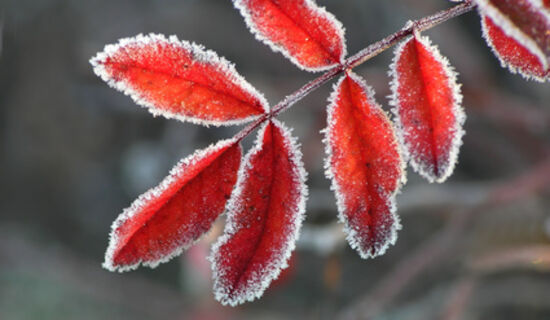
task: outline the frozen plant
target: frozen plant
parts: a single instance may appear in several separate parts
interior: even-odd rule
[[[223,304],[235,305],[258,298],[287,265],[304,219],[307,194],[306,177],[298,142],[276,117],[312,91],[341,74],[329,98],[327,127],[324,131],[327,157],[325,164],[338,204],[339,218],[344,224],[348,242],[364,258],[380,256],[396,241],[397,231],[401,228],[395,205],[395,196],[405,182],[405,161],[430,182],[442,183],[451,175],[456,164],[463,134],[464,112],[461,106],[462,98],[455,72],[448,62],[421,32],[447,20],[477,8],[481,18],[483,35],[503,66],[529,79],[547,81],[550,77],[550,1],[543,0],[465,0],[451,8],[407,24],[399,31],[347,58],[343,25],[331,14],[311,0],[233,0],[234,4],[255,36],[305,71],[325,73],[293,93],[271,108],[265,98],[239,74],[231,63],[199,45],[160,35],[139,35],[108,46],[91,60],[95,73],[111,86],[127,95],[154,114],[199,124],[217,126],[250,123],[235,136],[198,151],[179,162],[159,185],[143,194],[114,221],[103,267],[112,271],[128,271],[142,265],[153,267],[172,258],[191,246],[205,234],[220,215],[226,211],[227,221],[224,233],[214,245],[210,258],[213,271],[215,297]],[[353,69],[396,44],[395,57],[390,69],[394,124],[375,100],[373,90]],[[243,157],[240,141],[258,128],[258,135],[254,147]]]

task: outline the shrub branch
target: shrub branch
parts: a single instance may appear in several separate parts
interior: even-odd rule
[[[366,47],[350,57],[343,63],[327,71],[317,78],[309,82],[283,99],[272,108],[270,112],[261,116],[252,123],[240,131],[236,137],[238,142],[243,139],[263,123],[292,107],[292,106],[312,92],[337,76],[346,70],[350,70],[364,63],[395,45],[410,35],[415,31],[423,31],[428,30],[446,21],[464,14],[473,10],[477,6],[470,0],[465,0],[459,4],[447,9],[414,21],[410,21],[400,30]]]

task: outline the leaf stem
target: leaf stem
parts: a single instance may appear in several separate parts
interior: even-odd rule
[[[240,131],[235,137],[236,141],[240,141],[266,121],[287,110],[310,93],[320,87],[327,82],[333,79],[345,70],[350,70],[362,64],[383,52],[396,44],[416,31],[422,31],[430,29],[446,21],[464,14],[473,10],[476,6],[472,0],[464,0],[463,2],[448,9],[440,11],[434,14],[414,21],[410,21],[400,30],[366,47],[350,57],[342,64],[334,67],[315,79],[309,82],[291,94],[286,97],[274,106],[270,112],[262,115],[252,123]]]

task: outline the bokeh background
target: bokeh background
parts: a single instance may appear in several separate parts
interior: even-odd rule
[[[325,85],[282,115],[302,142],[310,189],[305,226],[288,270],[258,301],[235,308],[221,307],[212,297],[209,265],[206,261],[210,244],[224,227],[222,218],[210,235],[187,253],[153,270],[145,268],[127,274],[114,274],[100,268],[112,220],[138,195],[157,184],[179,159],[221,138],[229,137],[240,128],[207,128],[151,116],[125,96],[108,87],[95,76],[87,60],[106,44],[140,33],[161,33],[200,43],[235,62],[238,70],[274,103],[316,76],[299,70],[253,38],[229,0],[0,0],[0,319],[400,319],[550,319],[550,85],[527,81],[502,69],[482,39],[477,13],[469,13],[427,32],[460,73],[467,115],[466,134],[455,173],[444,185],[431,185],[409,170],[409,181],[397,199],[403,226],[396,244],[382,258],[363,260],[345,243],[341,225],[337,223],[335,201],[323,172],[322,130],[325,125],[325,108],[331,85]],[[317,0],[340,19],[347,29],[348,47],[351,53],[401,28],[406,22],[451,6],[447,0]],[[378,101],[388,110],[388,66],[393,55],[391,49],[355,70],[375,88]]]

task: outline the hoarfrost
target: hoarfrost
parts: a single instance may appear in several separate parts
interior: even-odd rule
[[[269,46],[273,51],[282,53],[288,59],[302,70],[313,72],[318,72],[330,69],[344,62],[344,59],[347,54],[345,36],[345,30],[341,22],[335,18],[335,16],[329,12],[323,7],[318,6],[314,0],[285,0],[299,2],[304,4],[305,12],[302,13],[302,17],[306,17],[309,13],[315,16],[312,20],[314,20],[318,23],[327,23],[337,36],[337,41],[332,43],[329,48],[325,48],[328,52],[340,49],[339,61],[317,67],[306,66],[299,58],[292,54],[286,46],[280,42],[273,42],[272,35],[264,33],[253,19],[261,13],[254,11],[252,0],[234,0],[234,7],[239,10],[244,18],[247,25],[251,32],[255,35],[256,39]],[[302,25],[297,24],[298,29],[304,29]],[[269,30],[273,33],[277,33],[281,30]],[[310,34],[310,30],[304,30],[306,34]]]
[[[415,171],[425,178],[430,182],[435,182],[442,183],[451,175],[458,160],[458,155],[464,133],[463,126],[466,116],[461,106],[462,100],[462,95],[460,91],[460,86],[457,82],[457,74],[451,66],[447,58],[442,56],[436,46],[432,45],[430,40],[426,37],[422,37],[415,32],[415,35],[404,41],[396,47],[393,60],[390,68],[389,75],[392,79],[390,83],[391,89],[390,104],[394,107],[392,110],[395,116],[395,121],[397,129],[397,135],[400,143],[403,147],[405,157],[409,162]],[[422,150],[422,152],[417,152],[419,148],[426,149],[417,143],[413,144],[411,142],[413,128],[404,127],[401,113],[406,112],[402,100],[408,97],[403,97],[399,93],[403,75],[399,71],[398,65],[403,56],[405,47],[412,44],[412,41],[418,41],[416,43],[426,49],[442,70],[445,77],[448,81],[444,85],[450,90],[452,98],[452,103],[451,110],[455,120],[453,125],[448,131],[451,136],[450,146],[446,152],[442,151],[440,145],[433,146],[428,150]],[[427,160],[425,154],[431,154],[433,153],[442,154],[439,156],[433,155],[435,158],[435,164],[430,163],[433,160]],[[422,126],[427,125],[419,123],[418,126]],[[428,127],[428,131],[432,132],[432,130]],[[429,126],[434,127],[432,122]],[[425,84],[420,85],[425,88]],[[434,167],[437,163],[437,169]]]
[[[334,85],[329,101],[327,127],[324,131],[325,136],[324,140],[326,153],[325,170],[326,175],[332,182],[331,189],[335,192],[339,214],[339,220],[345,225],[344,230],[347,234],[346,238],[351,247],[357,250],[360,256],[365,259],[383,255],[390,245],[394,244],[397,238],[397,231],[401,229],[400,220],[396,213],[395,198],[401,187],[406,181],[405,170],[405,164],[401,156],[401,151],[392,128],[388,139],[393,141],[389,147],[397,152],[398,162],[397,169],[399,173],[390,184],[392,188],[387,191],[380,188],[376,191],[378,199],[383,201],[383,211],[387,210],[385,217],[378,216],[378,221],[371,221],[370,226],[354,223],[349,216],[354,209],[348,206],[349,197],[348,192],[354,190],[347,190],[338,182],[340,173],[332,164],[336,157],[334,147],[342,147],[334,140],[337,134],[343,134],[337,130],[337,111],[343,82],[348,77],[362,89],[364,97],[375,113],[379,113],[380,121],[386,122],[391,129],[391,123],[386,114],[376,102],[374,98],[374,91],[362,78],[351,72],[344,76]],[[353,199],[359,203],[359,208],[368,208],[375,203],[369,203],[364,199],[372,200],[374,196],[364,195],[363,199]],[[375,179],[387,179],[388,177],[375,173]],[[353,153],[359,151],[348,150],[346,156],[351,158]],[[365,234],[369,234],[368,240],[363,239]],[[366,181],[375,184],[379,182],[373,181]],[[386,228],[387,224],[391,227]]]
[[[127,222],[130,221],[145,208],[147,204],[158,199],[168,190],[175,187],[179,183],[181,176],[191,171],[191,175],[197,176],[200,173],[193,167],[203,159],[211,155],[224,149],[227,149],[239,142],[235,139],[223,140],[202,150],[198,150],[193,154],[185,158],[176,164],[171,170],[168,176],[157,186],[149,190],[140,196],[127,208],[121,213],[113,223],[111,227],[110,239],[108,247],[106,251],[103,267],[108,270],[122,272],[136,269],[140,265],[147,266],[153,268],[157,267],[160,263],[164,263],[181,254],[183,250],[188,248],[200,239],[198,239],[191,243],[181,243],[171,252],[157,259],[151,260],[140,260],[130,265],[121,265],[114,262],[116,252],[120,249],[121,241],[130,239],[120,234],[118,230],[122,226]],[[189,180],[193,179],[192,176]]]
[[[241,168],[236,188],[227,207],[227,223],[223,234],[212,247],[212,252],[209,258],[212,264],[215,297],[223,304],[234,306],[260,297],[273,280],[277,278],[282,270],[288,267],[288,261],[295,246],[304,217],[307,194],[306,176],[297,142],[291,135],[290,130],[277,120],[272,120],[260,129],[255,145],[248,153],[245,158],[244,164]],[[244,232],[251,232],[243,229],[257,227],[261,220],[266,221],[279,218],[270,215],[273,194],[267,195],[269,203],[268,210],[263,217],[247,220],[243,213],[248,209],[249,201],[254,201],[244,196],[244,192],[249,192],[247,182],[253,175],[258,175],[257,169],[253,165],[262,154],[266,146],[263,141],[268,126],[272,130],[278,130],[283,138],[283,143],[289,154],[279,155],[282,159],[287,159],[291,165],[291,172],[287,172],[291,180],[290,187],[294,190],[288,191],[295,195],[295,203],[289,203],[284,208],[284,217],[291,217],[284,229],[284,233],[276,236],[273,243],[268,243],[268,253],[264,252],[258,255],[262,242],[267,234],[272,234],[278,230],[265,230],[265,224],[257,238],[249,235],[246,241],[255,243],[254,254],[250,256],[243,270],[236,271],[239,275],[237,282],[246,281],[241,287],[238,283],[233,283],[229,278],[234,271],[228,263],[239,263],[239,253],[222,249],[228,245]],[[270,192],[273,192],[277,179],[283,179],[285,172],[276,172],[270,184]],[[261,193],[263,186],[253,192]]]
[[[171,36],[167,39],[163,35],[157,34],[144,35],[140,34],[134,37],[120,39],[118,43],[105,46],[104,50],[90,60],[96,74],[111,86],[129,96],[138,104],[146,108],[155,116],[163,116],[169,119],[173,118],[182,121],[187,121],[198,124],[219,126],[239,124],[256,119],[260,114],[269,112],[269,106],[264,96],[248,83],[236,70],[234,65],[222,57],[200,45],[180,40],[175,36]],[[222,119],[217,115],[213,114],[210,105],[195,113],[186,113],[179,110],[172,110],[175,106],[162,107],[158,98],[159,92],[148,92],[139,87],[140,83],[134,83],[132,79],[120,77],[115,77],[112,71],[106,67],[106,62],[122,54],[126,55],[132,64],[140,62],[148,62],[152,68],[165,67],[172,64],[181,63],[182,56],[188,57],[191,61],[182,65],[182,69],[197,70],[196,72],[203,72],[199,68],[208,68],[216,77],[211,76],[197,84],[207,88],[211,85],[217,85],[214,91],[245,105],[249,104],[262,108],[255,114],[241,114],[237,117]],[[173,70],[173,72],[184,72],[181,70]],[[213,79],[219,77],[217,84]],[[162,58],[161,61],[152,60]],[[236,96],[235,91],[241,93]],[[127,65],[120,68],[128,68]]]

